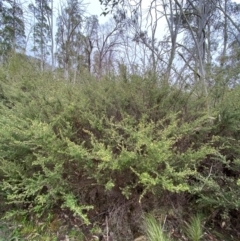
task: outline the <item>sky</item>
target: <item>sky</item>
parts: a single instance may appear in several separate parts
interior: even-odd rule
[[[105,23],[109,18],[109,16],[106,16],[106,17],[102,15],[103,16],[100,16],[103,11],[103,5],[102,7],[99,0],[84,0],[82,1],[88,5],[87,10],[88,14],[91,15],[97,15],[99,19],[100,24],[101,23]],[[54,0],[54,4],[56,7],[54,8],[58,8],[57,6],[62,2],[65,0]]]
[[[100,22],[104,22],[106,21],[108,17],[100,16],[102,12],[103,8],[103,5],[102,7],[99,0],[90,0],[89,3],[88,9],[89,13],[93,15],[97,15],[99,18]]]

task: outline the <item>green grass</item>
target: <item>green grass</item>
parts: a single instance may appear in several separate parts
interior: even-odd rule
[[[171,239],[164,233],[164,229],[163,225],[162,225],[151,215],[147,215],[144,219],[144,228],[146,236],[149,241],[171,241]]]
[[[0,224],[0,241],[20,241],[23,240],[19,238],[19,234],[17,229],[5,222],[1,221]]]
[[[203,237],[204,234],[202,224],[202,218],[199,214],[195,214],[197,215],[192,216],[189,222],[187,223],[186,224],[184,230],[185,234],[188,238],[189,240],[194,241],[200,241]]]

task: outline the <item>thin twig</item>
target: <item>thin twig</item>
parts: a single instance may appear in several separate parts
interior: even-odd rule
[[[164,220],[162,228],[163,228],[164,231],[164,227],[167,219],[167,215],[166,215]]]

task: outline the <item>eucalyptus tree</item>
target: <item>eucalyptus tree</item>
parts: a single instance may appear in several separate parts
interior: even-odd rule
[[[16,0],[3,0],[0,5],[0,24],[1,22],[0,29],[0,53],[2,60],[9,52],[10,51],[19,51],[24,50],[25,42],[25,27],[22,6],[21,2]]]
[[[93,60],[94,61],[93,66],[93,70],[96,75],[99,79],[105,74],[116,71],[115,70],[115,66],[114,62],[116,64],[118,57],[116,56],[121,54],[120,46],[122,46],[122,41],[120,37],[120,33],[123,27],[121,23],[114,21],[114,19],[110,19],[107,23],[104,24],[99,26],[96,37],[96,44],[95,44]]]
[[[55,68],[55,60],[54,56],[55,58],[54,53],[54,9],[53,5],[54,3],[53,1],[55,0],[51,0],[51,50],[52,66],[52,72]]]
[[[69,80],[69,73],[70,69],[76,69],[78,65],[80,55],[79,52],[82,47],[82,29],[84,21],[84,14],[86,13],[85,6],[82,1],[74,0],[66,0],[66,4],[62,4],[59,10],[59,14],[57,20],[57,29],[56,38],[57,50],[56,54],[59,67],[64,68],[64,76],[66,80]]]
[[[153,70],[161,66],[160,72],[165,74],[165,78],[168,80],[173,77],[172,73],[177,74],[175,80],[182,79],[182,75],[188,75],[190,80],[199,87],[198,89],[206,96],[208,96],[209,86],[212,86],[212,67],[220,60],[221,66],[224,66],[224,62],[229,61],[228,57],[234,46],[234,53],[236,53],[237,43],[240,42],[240,29],[238,25],[239,4],[229,0],[154,0],[149,2],[146,8],[146,2],[139,0],[99,0],[105,7],[104,14],[115,11],[119,8],[124,8],[126,13],[130,13],[130,18],[134,24],[132,25],[135,32],[133,40],[147,48]],[[165,24],[166,28],[160,37],[158,26]],[[163,17],[166,23],[161,22]],[[142,6],[145,5],[145,10]],[[145,20],[143,20],[145,14]]]
[[[83,28],[83,32],[82,39],[84,47],[84,53],[85,64],[89,72],[91,72],[92,66],[92,55],[95,45],[96,47],[97,37],[98,33],[99,23],[98,19],[96,15],[91,15],[93,16],[86,17],[86,20]]]
[[[175,58],[178,45],[177,39],[179,36],[180,29],[181,25],[181,18],[179,12],[179,8],[175,1],[173,0],[165,1],[167,0],[162,0],[162,2],[163,14],[166,20],[167,25],[169,34],[167,35],[168,45],[170,48],[170,52],[167,63],[167,67],[165,73],[165,80],[169,82]]]
[[[239,80],[240,70],[239,72],[240,64],[240,29],[238,23],[240,15],[240,4],[233,1],[225,0],[221,0],[223,1],[219,1],[217,7],[221,14],[221,18],[219,21],[219,29],[222,39],[220,47],[220,54],[218,58],[219,64],[217,70],[215,73],[221,81],[221,85],[223,89],[231,87],[231,88],[237,84],[239,84]]]
[[[159,80],[158,76],[161,76],[162,83],[169,85],[170,81],[171,72],[178,76],[178,69],[175,67],[174,62],[176,57],[177,41],[180,29],[180,14],[177,16],[179,9],[174,0],[169,1],[163,0],[153,1],[146,3],[146,2],[137,0],[133,1],[129,1],[125,0],[120,2],[124,4],[118,4],[115,8],[118,10],[111,10],[114,12],[120,13],[119,21],[125,22],[127,27],[123,30],[124,48],[128,51],[125,54],[127,62],[132,66],[140,65],[144,73],[149,74],[150,72],[152,79]],[[100,1],[104,4],[112,3],[110,1]],[[134,52],[133,57],[130,55]],[[126,32],[128,36],[124,36]]]
[[[50,50],[51,48],[49,46],[51,42],[51,33],[52,35],[51,28],[51,22],[52,10],[50,6],[50,1],[48,0],[35,0],[35,4],[31,4],[30,3],[29,8],[32,13],[34,17],[35,21],[33,28],[33,49],[32,49],[35,55],[40,58],[40,63],[42,72],[44,69],[44,65],[47,59],[47,56],[50,55]]]
[[[216,9],[216,2],[213,0],[212,1],[200,0],[193,1],[187,0],[186,4],[182,5],[178,0],[175,0],[176,4],[179,6],[182,23],[182,29],[184,29],[186,40],[187,38],[187,46],[185,42],[185,53],[188,52],[191,59],[188,65],[189,69],[193,71],[195,78],[195,83],[199,82],[202,87],[205,96],[208,96],[206,69],[207,65],[206,64],[207,46],[211,45],[210,39],[206,37],[210,35],[210,23],[214,13]],[[180,55],[183,61],[187,61],[183,53],[179,52],[179,56]]]
[[[222,67],[230,50],[231,52],[233,45],[235,48],[238,44],[240,47],[240,28],[238,24],[240,13],[240,4],[230,0],[221,0],[223,1],[219,1],[217,7],[221,14],[221,19],[220,24],[221,33],[223,37],[222,51],[220,61]]]

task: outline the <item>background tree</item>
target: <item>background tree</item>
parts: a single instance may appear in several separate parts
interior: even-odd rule
[[[121,40],[119,34],[122,28],[122,24],[112,20],[110,20],[110,21],[103,25],[99,26],[99,29],[97,35],[96,43],[96,47],[94,53],[94,73],[97,75],[98,79],[102,77],[103,74],[106,74],[111,72],[113,73],[115,68],[114,65],[115,60],[116,62],[116,55],[115,55],[118,51],[120,52],[119,48],[121,44]]]
[[[78,65],[79,53],[79,48],[81,48],[82,31],[83,21],[84,21],[85,7],[82,1],[74,0],[68,0],[65,6],[62,4],[57,21],[57,33],[56,35],[57,53],[56,52],[57,57],[58,65],[64,69],[64,75],[66,80],[70,79],[69,78],[69,70],[74,68]]]
[[[53,3],[54,0],[51,0],[51,51],[52,67],[52,72],[55,68],[55,60],[54,56],[55,58],[54,53],[54,10],[53,5],[54,1]]]
[[[188,47],[183,48],[190,54],[190,57],[193,61],[193,65],[190,64],[188,65],[191,70],[193,70],[195,78],[195,82],[197,83],[199,82],[202,87],[203,92],[206,97],[208,96],[207,82],[206,71],[206,64],[207,42],[208,30],[207,25],[208,26],[213,13],[216,8],[214,1],[208,1],[202,0],[191,2],[193,1],[187,1],[184,7],[179,1],[175,0],[175,1],[179,8],[182,20],[182,27],[186,29],[185,33],[190,35],[187,39],[190,50],[190,52]],[[185,56],[179,52],[179,54],[185,63],[186,61]],[[190,47],[189,44],[192,39],[192,47]]]
[[[0,29],[0,55],[2,59],[11,51],[17,51],[22,50],[24,49],[25,39],[25,28],[23,12],[21,4],[21,2],[16,0],[4,0],[1,2],[0,9],[0,24],[1,22]]]
[[[52,9],[51,9],[49,4],[50,4],[49,0],[35,0],[35,5],[31,4],[30,3],[29,8],[33,15],[36,21],[33,27],[33,49],[34,55],[35,55],[40,58],[40,67],[43,72],[44,68],[44,63],[46,62],[47,58],[47,57],[50,53],[50,49],[49,44],[51,41],[51,34],[52,36],[51,28],[52,24],[51,23]]]
[[[85,60],[86,66],[90,74],[92,67],[92,53],[96,43],[97,39],[98,30],[99,26],[99,22],[97,17],[96,15],[92,15],[92,16],[86,18],[85,24],[84,24],[82,40],[84,45]]]

